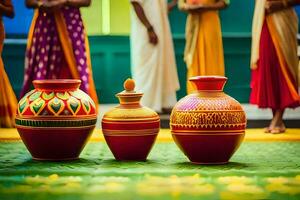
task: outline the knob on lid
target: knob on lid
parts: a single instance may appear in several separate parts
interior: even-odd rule
[[[132,79],[128,78],[124,83],[123,86],[126,92],[130,92],[134,91],[135,87],[135,81]]]
[[[116,95],[119,98],[120,104],[139,104],[141,97],[142,99],[143,93],[139,93],[135,91],[135,81],[132,79],[128,78],[125,82],[124,80],[123,88],[124,86],[124,91],[121,92]]]

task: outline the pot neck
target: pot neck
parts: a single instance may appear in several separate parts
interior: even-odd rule
[[[218,92],[223,91],[227,79],[226,77],[218,76],[197,76],[195,77],[191,77],[189,80],[194,86],[198,91],[213,91]]]
[[[125,93],[120,93],[116,95],[118,98],[121,106],[126,107],[141,107],[140,101],[143,95],[142,93],[135,93],[131,94]]]

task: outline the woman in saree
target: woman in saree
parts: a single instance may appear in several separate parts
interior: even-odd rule
[[[17,109],[17,100],[5,70],[2,58],[3,42],[4,44],[5,33],[3,24],[2,20],[2,16],[6,16],[12,18],[14,17],[14,11],[13,6],[11,0],[0,0],[0,54],[0,128],[3,127],[10,128],[14,126],[14,119],[15,113]]]
[[[298,68],[297,45],[298,19],[293,7],[298,4],[300,4],[300,0],[256,0],[252,31],[252,42],[251,63],[252,73],[250,103],[258,105],[261,108],[272,108],[273,117],[269,125],[265,130],[266,133],[281,133],[285,132],[285,126],[282,118],[286,108],[294,108],[299,106],[298,83]]]
[[[92,0],[26,0],[27,7],[31,8],[35,8],[35,11],[28,37],[25,65],[25,72],[23,88],[21,94],[21,98],[30,88],[33,80],[50,79],[62,79],[67,78],[80,79],[82,82],[80,89],[89,94],[97,106],[98,100],[93,79],[92,72],[88,40],[85,31],[79,8],[82,7],[89,6]]]
[[[189,79],[190,77],[202,75],[215,75],[224,76],[224,57],[222,39],[221,27],[218,10],[223,9],[229,4],[229,0],[179,0],[178,4],[180,9],[189,13],[188,16],[186,26],[186,43],[184,55],[184,59],[186,63],[187,67],[187,80]],[[194,89],[191,83],[187,81],[187,91],[190,94]]]

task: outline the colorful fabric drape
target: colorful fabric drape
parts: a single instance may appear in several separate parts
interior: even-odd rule
[[[251,63],[252,69],[252,78],[251,85],[252,91],[250,97],[250,103],[255,104],[262,108],[283,109],[290,107],[295,107],[299,106],[300,100],[298,93],[298,68],[297,45],[298,19],[295,12],[292,8],[277,12],[266,16],[264,7],[266,0],[257,1],[253,24],[253,34]],[[258,11],[263,12],[263,14],[259,13]]]
[[[79,8],[68,7],[64,7],[60,9],[62,10],[51,13],[47,13],[42,11],[36,10],[32,22],[31,28],[29,32],[26,56],[25,65],[25,72],[23,88],[20,96],[22,96],[29,91],[33,80],[49,79],[70,78],[79,79],[82,81],[81,88],[83,91],[90,95],[96,104],[98,104],[98,100],[93,80],[89,48],[88,42]]]
[[[2,58],[2,51],[4,40],[5,35],[4,31],[4,27],[1,18],[0,21],[0,127],[5,127],[9,128],[14,127],[15,122],[14,121],[15,115],[17,108],[17,100],[6,73],[5,70]]]
[[[202,75],[217,75],[224,76],[225,72],[224,67],[224,57],[222,39],[221,26],[218,11],[206,11],[200,14],[189,14],[187,19],[186,30],[186,44],[185,48],[184,59],[187,65],[188,70],[187,75],[187,80],[190,78],[190,77]],[[188,80],[187,82],[187,92],[190,93],[195,89],[189,81]],[[208,4],[214,3],[218,0],[204,0],[203,3]],[[186,1],[182,0],[179,3],[179,8],[181,8]],[[226,4],[229,4],[229,1],[225,1]]]

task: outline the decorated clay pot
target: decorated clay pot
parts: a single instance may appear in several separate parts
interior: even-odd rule
[[[149,153],[154,143],[160,128],[160,119],[157,113],[150,109],[141,105],[139,100],[142,98],[143,94],[134,91],[134,81],[131,79],[127,79],[124,84],[124,91],[116,95],[120,101],[120,105],[107,112],[102,119],[102,130],[106,141],[115,158],[118,160],[127,160],[142,161],[146,160]]]
[[[189,79],[197,89],[194,93],[185,97],[178,102],[173,109],[171,114],[170,125],[173,138],[178,146],[184,153],[188,157],[191,162],[199,164],[220,164],[227,163],[231,157],[240,145],[244,137],[246,124],[246,119],[245,114],[239,102],[224,93],[223,88],[227,80],[227,77],[211,76],[198,76]]]
[[[39,160],[70,160],[77,159],[80,153],[84,147],[94,128],[97,120],[96,107],[92,99],[85,93],[79,89],[81,81],[79,80],[71,80],[60,79],[56,80],[38,80],[32,81],[35,89],[26,94],[19,102],[16,119],[16,126],[21,138],[34,159]]]

